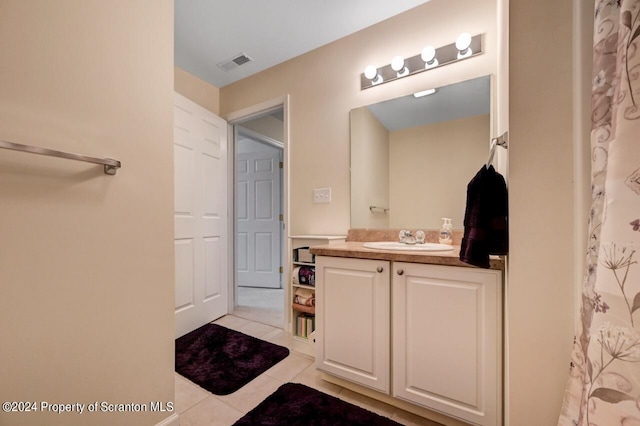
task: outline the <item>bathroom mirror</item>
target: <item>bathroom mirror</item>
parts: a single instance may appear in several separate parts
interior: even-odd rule
[[[350,112],[351,140],[351,227],[375,229],[400,228],[439,229],[445,216],[452,219],[454,229],[463,229],[467,184],[487,161],[489,153],[491,120],[490,76],[484,76],[435,89],[435,93],[419,97],[410,95],[355,109]]]

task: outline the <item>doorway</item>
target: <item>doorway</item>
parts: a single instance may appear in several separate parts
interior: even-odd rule
[[[283,108],[282,107],[234,125],[234,180],[234,234],[234,315],[280,328],[285,327],[285,311],[284,307],[285,291],[283,280],[284,212],[284,182],[283,175],[284,153],[284,131]]]

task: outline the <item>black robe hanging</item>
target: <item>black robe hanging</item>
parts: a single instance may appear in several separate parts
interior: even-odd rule
[[[469,264],[489,269],[489,255],[506,255],[508,251],[508,227],[507,223],[508,211],[508,200],[506,184],[504,178],[491,166],[487,167],[483,166],[469,183],[467,189],[467,201],[464,220],[464,235],[461,245],[460,260]]]

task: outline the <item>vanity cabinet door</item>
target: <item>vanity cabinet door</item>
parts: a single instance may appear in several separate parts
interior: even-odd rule
[[[471,268],[403,263],[394,263],[392,272],[393,376],[393,396],[480,425],[499,425],[501,420],[501,355],[502,351],[501,272]]]
[[[390,263],[386,261],[317,256],[316,261],[316,366],[320,370],[388,394],[390,390],[389,370],[390,362]]]

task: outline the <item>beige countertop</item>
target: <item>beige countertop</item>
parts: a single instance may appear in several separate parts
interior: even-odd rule
[[[460,261],[459,257],[460,245],[454,245],[453,251],[441,252],[412,252],[389,250],[384,250],[364,248],[362,241],[348,241],[350,242],[320,246],[313,246],[310,251],[317,256],[326,256],[384,260],[402,262],[458,266],[475,268],[476,267]],[[497,256],[490,256],[490,269],[504,270],[504,258]]]

